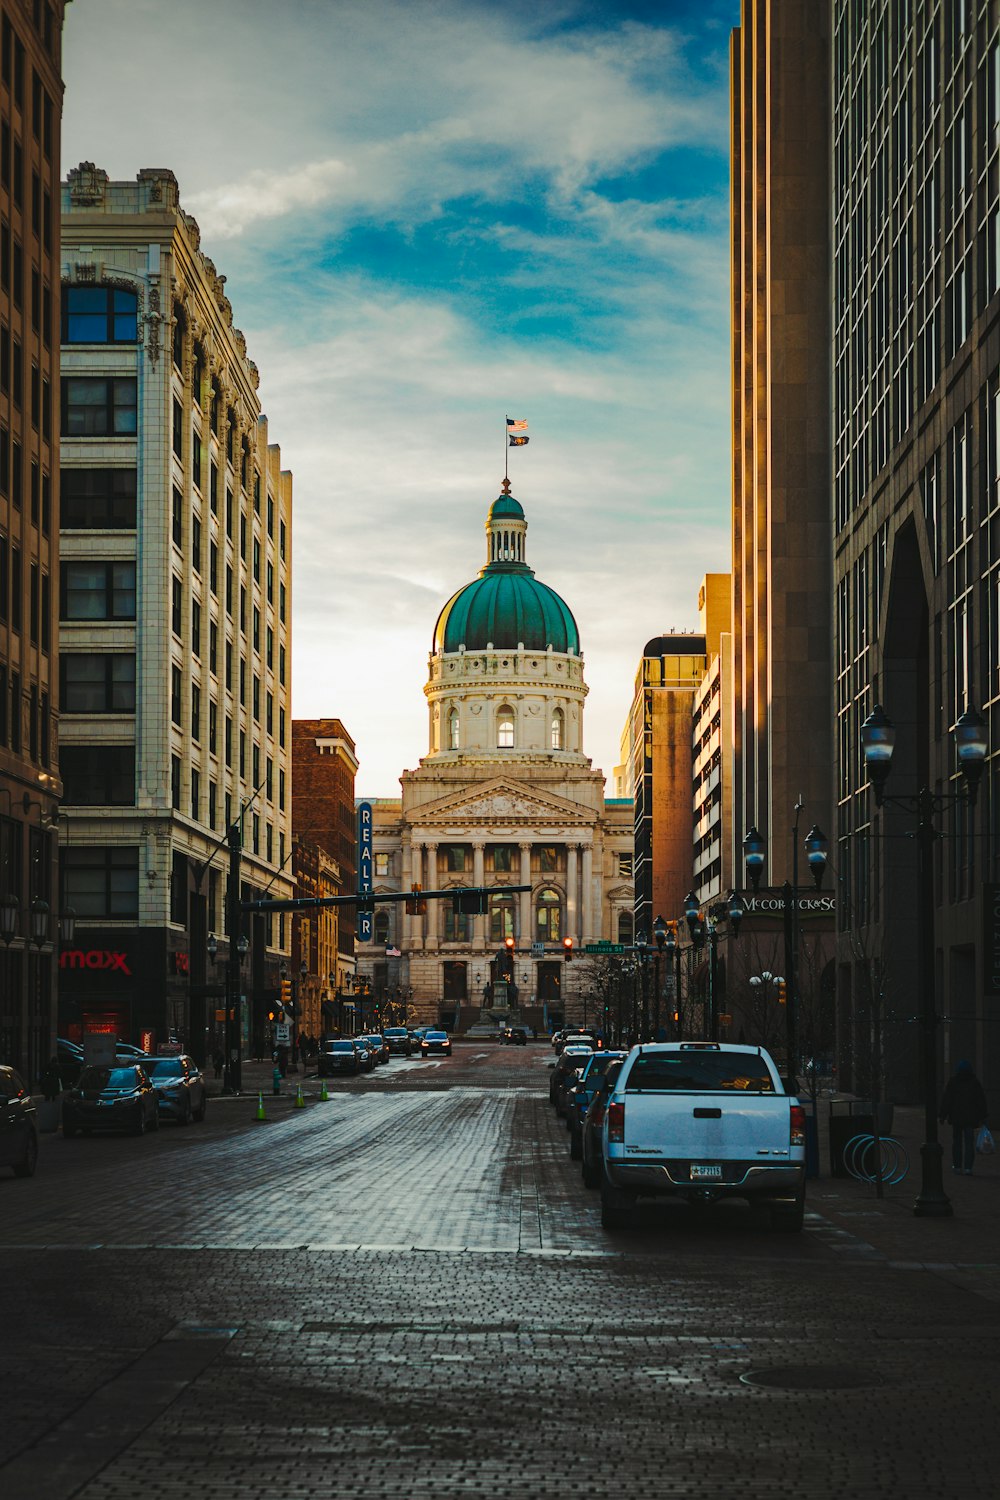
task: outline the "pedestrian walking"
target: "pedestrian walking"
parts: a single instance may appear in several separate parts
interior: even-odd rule
[[[52,1102],[57,1100],[62,1090],[62,1081],[57,1057],[52,1056],[42,1073],[40,1079],[45,1101]]]
[[[969,1062],[962,1059],[945,1087],[938,1113],[939,1121],[951,1123],[953,1135],[952,1140],[953,1172],[971,1176],[975,1157],[975,1137],[977,1128],[987,1122],[988,1108],[985,1093]]]
[[[224,1055],[220,1049],[216,1048],[212,1056],[212,1060],[215,1079],[221,1079],[224,1066]]]

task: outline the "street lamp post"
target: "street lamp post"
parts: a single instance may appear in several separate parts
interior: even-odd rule
[[[647,986],[647,967],[649,955],[648,939],[645,930],[640,930],[635,937],[635,946],[639,967],[640,1011],[635,1029],[638,1033],[638,1040],[648,1040],[649,1026],[649,1016]]]
[[[787,990],[785,1023],[786,1033],[786,1074],[794,1090],[797,1070],[798,976],[798,957],[799,935],[798,920],[799,820],[803,805],[801,796],[795,805],[792,835],[792,880],[783,882],[781,890]],[[755,826],[750,828],[743,840],[746,871],[755,895],[758,893],[765,860],[766,842]],[[803,841],[816,890],[821,887],[828,856],[828,840],[815,823]]]
[[[681,986],[682,980],[682,949],[678,941],[677,924],[672,922],[666,926],[665,945],[668,961],[672,960],[674,965],[674,1002],[673,1011],[675,1022],[677,1040],[683,1040],[683,1019]]]
[[[700,950],[708,941],[709,953],[709,973],[707,1031],[709,1040],[717,1043],[719,1039],[718,973],[718,937],[720,928],[729,925],[734,937],[738,937],[742,919],[745,913],[745,904],[737,892],[731,891],[726,901],[715,902],[705,911],[700,909],[697,897],[692,889],[685,900],[685,914],[694,947]]]
[[[661,960],[665,946],[667,934],[667,925],[662,915],[658,915],[654,922],[653,933],[656,944],[654,968],[654,1040],[659,1039],[660,1025],[661,976]]]
[[[935,794],[925,785],[914,795],[887,796],[884,789],[891,767],[897,731],[881,705],[876,705],[861,728],[861,739],[868,777],[878,808],[888,803],[917,818],[918,874],[918,958],[922,1087],[925,1117],[925,1140],[921,1148],[921,1187],[913,1209],[915,1216],[932,1217],[950,1216],[954,1210],[943,1188],[942,1153],[937,1126],[937,1015],[934,988],[934,903],[932,849],[938,834],[933,818],[947,807],[963,804],[974,808],[988,748],[986,723],[971,704],[956,722],[953,731],[959,769],[965,781],[964,788],[949,794]]]

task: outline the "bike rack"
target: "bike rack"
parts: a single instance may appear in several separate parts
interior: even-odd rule
[[[875,1136],[870,1133],[862,1133],[851,1138],[844,1147],[843,1158],[845,1169],[857,1181],[873,1184],[877,1181],[874,1158]],[[884,1186],[897,1186],[905,1177],[909,1168],[909,1158],[905,1149],[898,1140],[890,1136],[879,1136],[878,1141],[880,1154],[881,1180]]]

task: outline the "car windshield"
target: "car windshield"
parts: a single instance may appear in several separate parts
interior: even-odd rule
[[[750,1053],[704,1051],[686,1051],[666,1053],[643,1053],[635,1059],[626,1081],[626,1093],[653,1091],[775,1093],[774,1084],[766,1065],[760,1056]]]
[[[151,1077],[161,1078],[170,1077],[184,1077],[184,1067],[178,1059],[151,1059],[144,1064],[145,1070]]]
[[[447,1039],[447,1033],[440,1031],[429,1031],[426,1035],[426,1040],[442,1040]]]
[[[621,1062],[621,1058],[614,1058],[612,1054],[602,1052],[593,1055],[586,1069],[583,1082],[588,1091],[592,1091],[598,1087],[602,1077],[608,1070],[613,1061]]]
[[[352,1041],[346,1040],[344,1041],[336,1041],[327,1044],[325,1050],[328,1052],[353,1052],[355,1049],[355,1045]]]
[[[406,1037],[408,1032],[403,1028],[388,1028],[385,1033],[386,1037],[392,1036],[401,1037]]]
[[[112,1068],[96,1066],[91,1066],[84,1069],[80,1076],[79,1085],[81,1089],[133,1088],[136,1084],[136,1071],[135,1067],[121,1068]]]

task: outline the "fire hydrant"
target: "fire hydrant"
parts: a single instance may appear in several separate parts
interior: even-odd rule
[[[273,1069],[272,1076],[272,1090],[274,1095],[280,1095],[281,1089],[281,1072],[279,1066],[276,1064]]]

